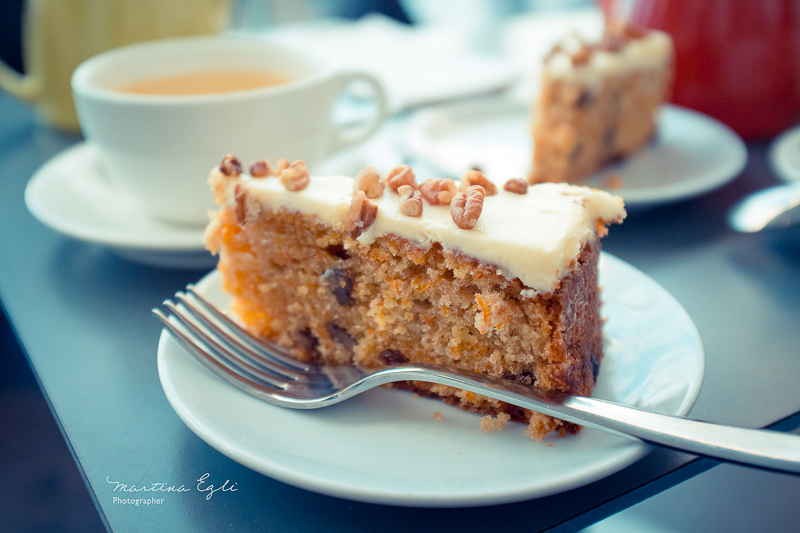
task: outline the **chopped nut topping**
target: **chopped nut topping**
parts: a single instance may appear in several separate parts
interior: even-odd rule
[[[522,195],[527,193],[528,185],[527,181],[519,178],[510,179],[504,184],[503,189],[509,192]]]
[[[252,177],[267,177],[274,174],[274,172],[269,161],[267,160],[260,160],[252,163],[249,168],[249,172]]]
[[[611,53],[619,53],[630,41],[642,39],[648,34],[649,30],[642,26],[629,22],[620,23],[620,21],[607,26],[600,42],[591,44],[585,43],[575,52],[571,55],[571,61],[574,66],[580,66],[588,64],[591,59],[592,55],[599,51],[603,51]],[[555,47],[553,53],[557,52]]]
[[[408,185],[415,189],[419,189],[415,179],[415,175],[411,167],[407,165],[401,165],[394,168],[387,176],[385,180],[386,185],[396,192],[401,185]]]
[[[233,210],[236,221],[240,226],[244,226],[245,224],[258,218],[261,211],[261,204],[248,194],[247,189],[241,182],[236,182],[234,188],[234,201]]]
[[[553,57],[564,52],[564,48],[562,44],[558,43],[553,46],[545,57],[545,61],[549,60]]]
[[[591,47],[584,45],[576,52],[571,56],[571,61],[574,66],[579,66],[588,64],[594,51]]]
[[[458,190],[461,192],[465,192],[470,186],[479,185],[484,188],[487,196],[491,196],[497,194],[497,187],[487,179],[481,171],[477,170],[470,170],[461,177]]]
[[[373,199],[378,198],[383,194],[384,186],[379,174],[375,168],[371,166],[366,166],[355,176],[354,187],[354,192],[363,191],[367,198]]]
[[[626,20],[624,27],[623,32],[629,39],[634,40],[641,39],[647,36],[651,32],[648,28],[630,20]]]
[[[462,229],[471,229],[475,227],[482,211],[484,201],[486,194],[484,187],[477,185],[472,185],[464,192],[459,192],[450,205],[451,217],[458,227]]]
[[[358,191],[354,194],[352,202],[345,216],[344,227],[345,231],[349,232],[352,237],[356,238],[362,234],[376,219],[378,207],[370,202],[363,191]]]
[[[589,64],[593,55],[600,51],[615,54],[620,53],[630,42],[645,38],[652,31],[647,28],[630,21],[615,20],[607,22],[603,35],[599,41],[588,42],[578,34],[573,34],[579,45],[577,50],[567,50],[564,45],[560,43],[554,46],[545,57],[546,62],[556,55],[565,54],[570,57],[573,66],[581,67]]]
[[[234,156],[229,154],[225,156],[219,166],[220,170],[225,176],[234,177],[240,176],[242,172],[242,168],[240,160]]]
[[[601,40],[597,47],[598,49],[614,53],[621,51],[630,41],[642,39],[648,34],[649,30],[646,28],[630,21],[617,22],[611,24],[607,27]]]
[[[397,191],[400,195],[400,203],[399,201],[400,212],[404,215],[412,217],[420,217],[422,213],[423,207],[422,198],[420,192],[407,185],[401,185]]]
[[[430,179],[420,184],[419,189],[422,197],[432,205],[449,205],[457,193],[457,186],[454,180],[447,178]]]
[[[304,161],[298,160],[280,172],[280,181],[286,190],[295,192],[302,190],[308,186],[310,177]],[[279,166],[281,163],[279,160]]]
[[[280,176],[283,170],[285,170],[289,168],[290,164],[288,160],[282,158],[277,161],[276,166],[274,172],[276,176]]]

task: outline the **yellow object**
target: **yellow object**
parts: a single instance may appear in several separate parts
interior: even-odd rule
[[[46,123],[61,129],[76,132],[80,130],[73,102],[70,80],[73,71],[84,60],[106,50],[137,42],[173,37],[219,33],[228,26],[231,0],[29,0],[25,11],[23,31],[23,58],[26,72],[23,76],[0,61],[0,87],[12,94],[35,105],[39,117]]]

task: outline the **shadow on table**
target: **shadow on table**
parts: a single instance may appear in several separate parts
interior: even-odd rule
[[[772,297],[775,305],[784,309],[789,313],[797,313],[800,309],[800,226],[754,234],[735,235],[737,241],[730,254],[731,261],[739,269],[761,290]]]
[[[105,531],[88,491],[25,357],[4,315],[0,312],[0,471],[2,475],[0,486],[0,514],[3,530],[19,533],[29,533],[49,531],[64,533],[87,533]]]

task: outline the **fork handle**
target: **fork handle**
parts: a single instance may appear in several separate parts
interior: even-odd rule
[[[637,437],[645,441],[666,447],[740,464],[749,465],[771,470],[800,473],[800,436],[771,430],[744,428],[656,413],[592,398],[572,397],[553,409],[563,412],[564,417],[573,416],[586,426],[613,431]]]
[[[598,399],[548,391],[534,386],[527,386],[490,376],[469,372],[453,371],[443,372],[435,367],[415,366],[420,368],[419,375],[411,379],[434,382],[467,390],[518,406],[582,425],[628,437],[633,437],[668,448],[769,470],[800,473],[800,436],[771,430],[743,428],[657,413]]]

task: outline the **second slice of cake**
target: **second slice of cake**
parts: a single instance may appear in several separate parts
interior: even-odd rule
[[[224,290],[232,295],[232,310],[254,334],[272,338],[293,350],[300,359],[375,367],[408,362],[426,362],[491,374],[527,384],[584,395],[592,393],[603,354],[598,275],[600,239],[609,223],[621,221],[626,214],[619,197],[584,187],[548,183],[528,187],[524,180],[511,180],[499,188],[478,172],[470,172],[461,180],[428,180],[419,184],[410,167],[399,167],[384,177],[368,166],[356,176],[309,176],[302,162],[282,163],[275,169],[267,162],[256,162],[245,172],[237,159],[228,155],[210,177],[219,208],[206,232],[206,245],[218,255]],[[438,385],[414,382],[403,385],[425,395],[437,396],[461,408],[529,424],[528,435],[538,440],[551,431],[577,431],[577,426],[470,393]]]
[[[528,181],[577,182],[606,165],[629,156],[650,143],[656,132],[658,110],[670,93],[673,65],[673,47],[671,39],[666,33],[619,23],[608,25],[600,42],[588,42],[576,35],[559,42],[545,59],[542,74],[542,87],[536,104],[532,132],[534,146],[533,167]]]

